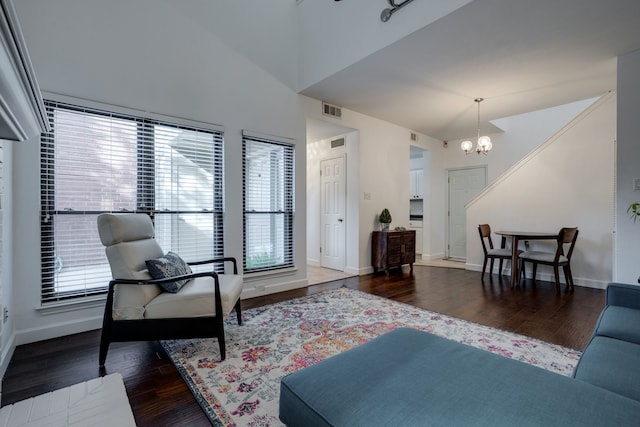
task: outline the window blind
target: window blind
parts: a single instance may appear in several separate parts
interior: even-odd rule
[[[294,265],[294,240],[293,231],[294,209],[294,145],[282,142],[263,138],[243,133],[243,202],[244,220],[243,224],[244,272],[251,272],[286,268]]]
[[[52,131],[41,135],[42,273],[42,303],[103,293],[111,277],[110,268],[97,232],[97,215],[106,212],[136,212],[149,214],[154,221],[156,238],[164,251],[174,251],[187,261],[223,256],[223,132],[190,127],[157,120],[46,101],[47,112]]]

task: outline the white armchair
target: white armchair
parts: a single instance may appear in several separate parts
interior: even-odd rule
[[[99,356],[100,367],[104,366],[110,342],[213,337],[218,337],[221,359],[226,359],[223,320],[235,308],[238,324],[242,323],[240,295],[243,287],[242,277],[238,275],[236,259],[231,257],[189,263],[193,265],[220,263],[233,264],[233,274],[219,274],[213,271],[192,273],[189,267],[175,270],[186,273],[176,276],[161,265],[161,278],[153,278],[149,271],[148,262],[153,266],[155,261],[166,262],[166,255],[155,240],[153,223],[147,214],[100,214],[98,218],[98,228],[101,241],[104,246],[113,277],[109,285],[104,315]]]

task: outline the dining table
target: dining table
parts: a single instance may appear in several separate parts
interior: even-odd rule
[[[511,286],[513,289],[519,276],[518,265],[518,246],[520,240],[558,240],[558,232],[547,232],[525,231],[510,231],[500,230],[495,232],[495,233],[504,237],[511,237],[512,243]]]

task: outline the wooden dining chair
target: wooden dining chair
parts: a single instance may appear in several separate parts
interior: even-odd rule
[[[557,245],[555,252],[535,251],[526,251],[520,254],[519,257],[521,276],[526,279],[525,266],[526,262],[531,262],[533,265],[533,274],[532,279],[535,281],[537,270],[537,265],[540,264],[552,266],[554,271],[555,284],[557,293],[560,293],[559,267],[563,268],[567,290],[574,291],[574,284],[570,264],[571,259],[577,238],[579,232],[577,228],[570,228],[564,227],[558,232]]]
[[[480,236],[484,254],[484,259],[482,273],[482,277],[483,279],[486,269],[487,263],[490,259],[490,274],[493,274],[494,260],[499,259],[499,274],[502,275],[503,263],[504,260],[511,260],[512,256],[512,250],[507,248],[506,247],[506,238],[502,236],[500,248],[494,248],[491,236],[491,228],[489,224],[480,224],[478,227],[479,234]]]

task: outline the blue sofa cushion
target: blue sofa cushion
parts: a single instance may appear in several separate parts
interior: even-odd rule
[[[401,328],[381,336],[365,344],[289,375],[281,379],[280,418],[287,426],[428,426],[568,426],[636,425],[640,417],[640,403],[615,394],[601,388],[488,352],[413,329]]]
[[[640,345],[607,337],[595,336],[587,346],[574,372],[575,378],[630,398],[640,402]]]
[[[640,345],[640,310],[625,307],[609,305],[603,310],[596,324],[594,335],[604,336],[634,343]]]

